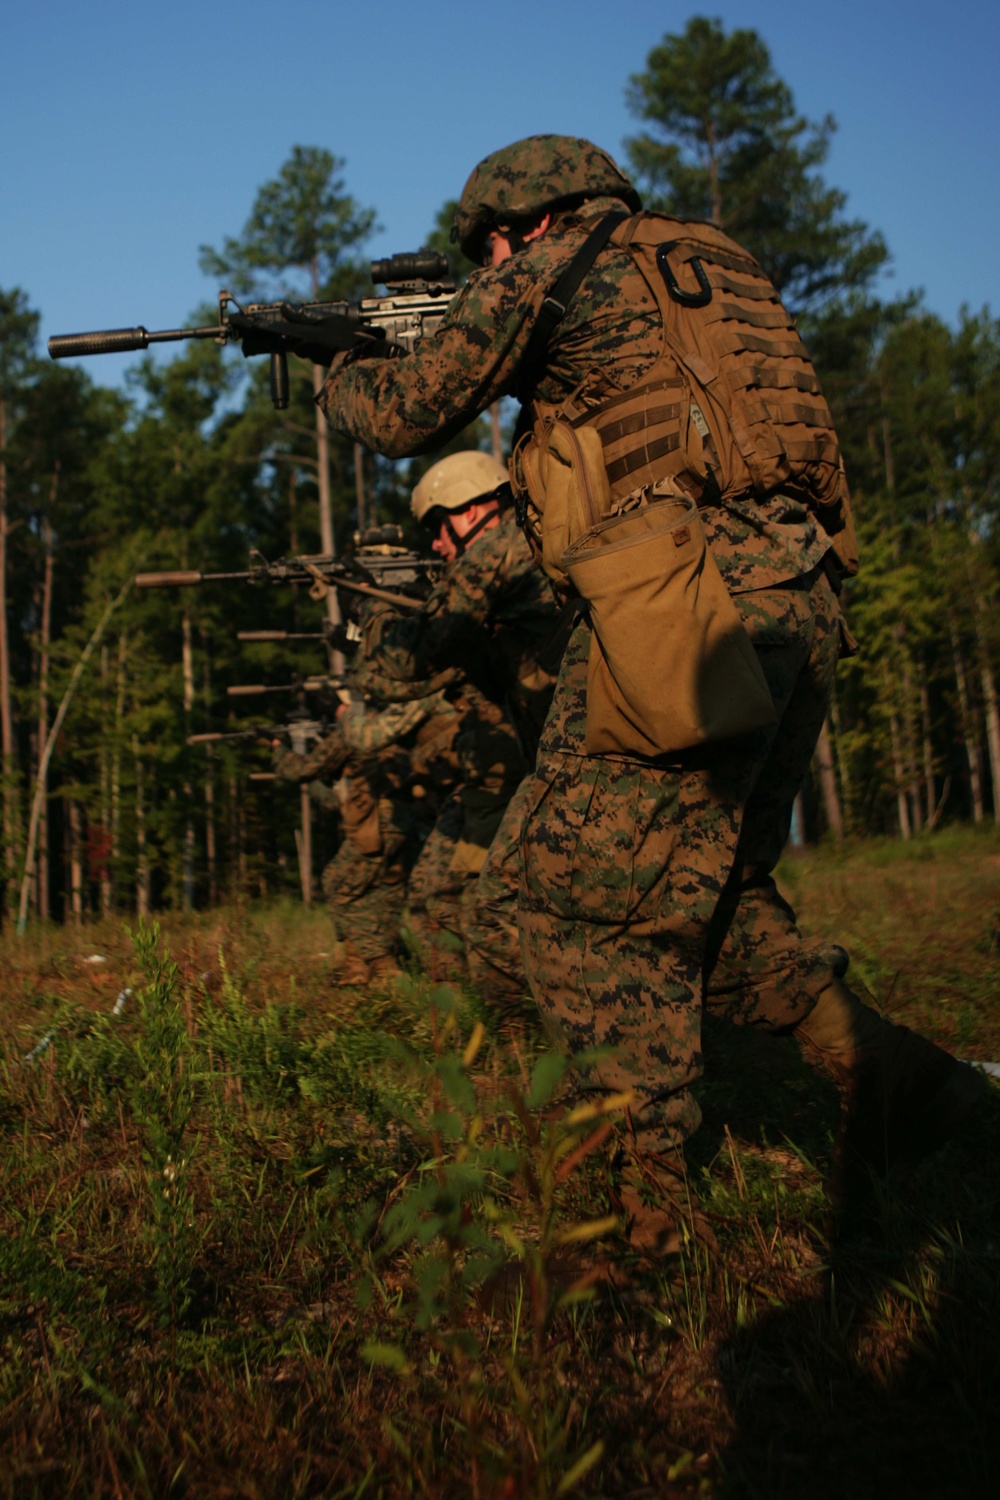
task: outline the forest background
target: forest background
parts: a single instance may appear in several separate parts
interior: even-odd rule
[[[319,612],[306,596],[234,587],[141,596],[130,585],[136,570],[160,567],[240,568],[251,545],[270,557],[329,547],[320,522],[325,496],[335,548],[348,547],[359,522],[405,521],[414,466],[387,464],[324,432],[311,401],[317,371],[299,364],[288,413],[272,411],[263,370],[208,345],[185,345],[171,358],[137,362],[118,387],[101,386],[102,370],[51,365],[39,352],[42,315],[28,286],[0,284],[0,699],[3,913],[52,917],[193,906],[298,887],[296,791],[248,779],[268,766],[261,752],[187,747],[189,733],[228,727],[234,715],[225,689],[248,680],[278,685],[325,664],[319,648],[247,648],[236,641],[238,628],[316,629]],[[835,416],[854,490],[864,567],[848,591],[848,611],[861,651],[842,666],[837,697],[804,798],[803,829],[809,837],[891,832],[909,838],[946,821],[997,822],[1000,779],[997,475],[1000,440],[1000,327],[987,308],[930,310],[919,293],[890,289],[888,247],[879,229],[851,216],[845,193],[826,180],[834,120],[806,120],[757,31],[682,17],[621,85],[633,132],[616,152],[650,203],[713,219],[759,256],[798,318]],[[208,275],[239,294],[367,295],[367,260],[384,206],[349,191],[346,161],[323,144],[296,146],[246,205],[244,224],[191,252]],[[428,201],[425,238],[445,248],[449,206]],[[500,110],[484,151],[520,132]],[[499,437],[488,418],[461,441],[489,447]],[[317,868],[332,832],[318,828]],[[270,699],[255,720],[281,718]],[[389,171],[379,178],[379,197],[393,190]]]

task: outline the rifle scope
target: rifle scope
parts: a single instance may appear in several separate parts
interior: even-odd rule
[[[371,274],[373,283],[390,285],[402,282],[419,281],[439,282],[449,280],[450,276],[447,258],[441,254],[425,248],[415,253],[396,253],[384,259],[371,261]]]

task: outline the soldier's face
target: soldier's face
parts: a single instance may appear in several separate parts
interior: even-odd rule
[[[495,228],[489,233],[484,242],[483,260],[486,266],[497,267],[512,255],[513,251],[509,237],[499,228]],[[546,212],[533,227],[522,233],[521,238],[526,242],[530,242],[546,232],[551,222],[551,214]]]
[[[482,528],[483,532],[492,528],[499,522],[499,511],[495,505],[487,506],[474,505],[463,511],[451,515],[449,519],[455,534],[461,540],[480,520],[488,511],[492,511],[491,517]],[[443,522],[432,545],[432,550],[436,553],[447,563],[451,563],[458,556],[459,550],[447,524]]]

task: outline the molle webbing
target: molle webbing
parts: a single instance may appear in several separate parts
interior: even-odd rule
[[[839,449],[829,412],[807,352],[777,292],[754,259],[713,225],[641,214],[616,227],[611,242],[630,252],[655,298],[663,321],[665,348],[640,385],[574,417],[574,426],[592,425],[600,435],[614,500],[639,487],[670,477],[692,496],[763,497],[783,489],[801,496],[832,534],[843,527],[846,494]]]

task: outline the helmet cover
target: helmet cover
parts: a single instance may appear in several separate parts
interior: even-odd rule
[[[455,213],[452,235],[468,258],[477,262],[482,258],[482,242],[489,229],[508,220],[530,219],[562,206],[569,207],[588,198],[610,196],[622,200],[634,213],[642,209],[639,194],[608,153],[585,139],[553,134],[545,134],[525,138],[488,155],[473,171],[464,188]]]

